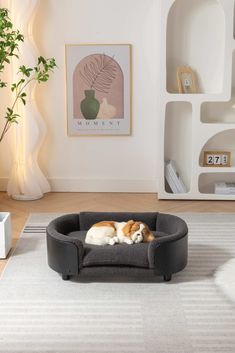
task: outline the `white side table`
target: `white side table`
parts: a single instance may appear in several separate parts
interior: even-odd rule
[[[11,222],[10,213],[6,212],[0,212],[0,259],[6,258],[12,246],[12,239]]]

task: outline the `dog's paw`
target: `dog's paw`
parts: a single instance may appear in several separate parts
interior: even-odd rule
[[[114,237],[113,238],[113,239],[115,243],[119,243],[119,240],[117,236],[116,236]]]
[[[115,245],[116,242],[115,242],[114,238],[111,238],[109,241],[109,245]]]
[[[133,240],[129,239],[128,240],[127,238],[126,243],[130,245],[133,244]]]

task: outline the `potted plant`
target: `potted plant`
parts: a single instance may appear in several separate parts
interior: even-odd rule
[[[56,66],[55,58],[44,59],[46,58],[39,56],[34,67],[27,67],[24,65],[19,66],[19,81],[11,84],[11,90],[15,96],[12,105],[6,108],[6,114],[1,118],[5,121],[0,132],[0,142],[2,141],[12,125],[18,122],[20,115],[15,112],[17,102],[20,101],[25,105],[27,100],[26,87],[33,81],[40,83],[48,81],[50,74]],[[9,11],[5,8],[0,8],[0,88],[4,88],[8,86],[8,82],[2,80],[1,75],[4,71],[7,64],[10,64],[12,57],[19,58],[19,44],[24,41],[24,36],[16,28],[15,30],[13,24],[9,16]]]
[[[0,259],[2,259],[6,258],[11,248],[12,244],[11,224],[10,212],[0,212]]]
[[[18,123],[20,116],[16,111],[16,105],[20,100],[25,106],[27,98],[26,88],[33,81],[40,83],[48,81],[50,74],[56,66],[55,58],[44,59],[46,58],[39,56],[34,67],[26,67],[25,65],[21,65],[18,72],[19,76],[19,80],[17,82],[10,84],[10,88],[14,95],[14,98],[11,106],[6,107],[6,112],[0,119],[4,119],[0,132],[0,142],[2,142],[7,133],[13,124]],[[24,37],[19,30],[15,29],[11,20],[9,17],[9,11],[5,8],[0,8],[0,89],[9,86],[9,83],[5,81],[1,77],[7,65],[11,63],[11,58],[19,58],[19,44],[24,41]],[[0,258],[6,258],[10,250],[12,242],[11,229],[11,220],[9,212],[0,212]]]

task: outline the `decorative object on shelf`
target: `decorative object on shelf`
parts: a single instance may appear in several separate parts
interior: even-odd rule
[[[0,137],[1,142],[12,125],[15,125],[15,142],[13,150],[14,162],[7,188],[8,194],[14,198],[20,200],[29,200],[41,198],[44,192],[50,191],[50,187],[46,179],[42,173],[37,163],[37,156],[44,130],[43,124],[40,120],[40,116],[35,107],[33,94],[33,90],[36,83],[44,82],[48,80],[51,72],[56,65],[55,58],[45,59],[41,56],[36,58],[34,54],[34,48],[31,47],[30,40],[32,36],[32,27],[31,22],[38,0],[29,0],[25,1],[12,1],[11,11],[14,24],[21,30],[15,30],[12,22],[8,15],[8,10],[4,8],[0,8],[1,26],[0,24],[1,38],[1,63],[0,72],[3,72],[5,68],[5,63],[10,63],[10,59],[14,57],[19,60],[13,61],[12,70],[13,78],[17,81],[11,85],[11,90],[14,95],[12,106],[7,108],[4,125]],[[8,83],[1,80],[0,87],[6,87]],[[16,127],[20,117],[24,117]],[[25,103],[28,98],[28,104]]]
[[[186,187],[184,184],[184,183],[178,173],[175,165],[173,161],[171,160],[172,161],[167,161],[165,164],[165,177],[168,184],[173,193],[186,193],[187,191]]]
[[[235,183],[227,182],[218,182],[214,184],[215,189],[214,190],[215,194],[230,195],[235,195]]]
[[[101,136],[110,135],[130,135],[131,121],[131,45],[127,44],[121,44],[117,45],[113,44],[108,45],[104,44],[89,44],[85,45],[66,45],[67,102],[67,114],[68,136],[93,136],[97,135]]]
[[[11,222],[10,213],[6,212],[0,212],[0,259],[6,258],[12,246],[12,241]]]
[[[196,76],[194,71],[188,66],[177,67],[177,81],[179,93],[183,93],[186,94],[186,93],[190,94],[194,93],[198,93],[198,90]]]
[[[231,152],[223,151],[204,151],[204,155],[203,166],[208,167],[231,167]]]

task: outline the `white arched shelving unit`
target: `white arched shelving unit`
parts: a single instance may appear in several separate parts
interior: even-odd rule
[[[160,199],[202,199],[235,200],[235,195],[219,195],[214,193],[214,183],[220,181],[235,182],[235,55],[234,22],[235,0],[162,0],[162,31],[161,36],[162,40],[161,49],[162,56],[161,67],[161,87],[160,92],[161,114],[160,178],[158,195]],[[183,94],[178,92],[176,75],[177,67],[188,65],[195,71],[198,81],[198,92],[193,94]],[[170,191],[165,179],[165,162],[169,160],[173,160],[178,171],[186,187],[187,192],[181,193],[174,193]],[[217,151],[230,151],[232,155],[232,166],[221,168],[203,166],[203,154],[204,150]]]

